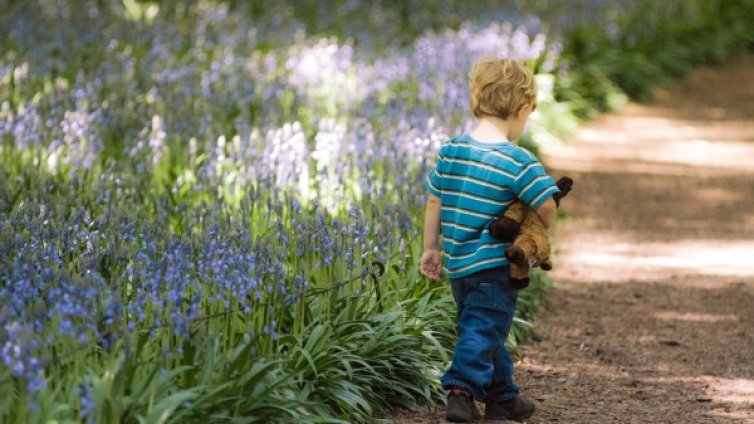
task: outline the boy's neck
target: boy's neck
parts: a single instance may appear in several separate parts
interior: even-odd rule
[[[516,143],[514,141],[509,139],[508,135],[511,131],[511,124],[509,121],[494,117],[488,116],[484,116],[479,119],[478,125],[470,134],[475,140],[486,143],[496,143],[508,141]]]

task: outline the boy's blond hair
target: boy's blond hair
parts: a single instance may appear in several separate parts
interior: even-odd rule
[[[537,89],[533,73],[520,63],[509,59],[483,58],[474,63],[469,73],[470,97],[470,106],[475,117],[490,116],[506,119],[527,103],[531,103],[535,101]]]

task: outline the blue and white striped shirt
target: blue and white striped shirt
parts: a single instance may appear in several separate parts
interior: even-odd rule
[[[476,141],[469,135],[462,135],[452,139],[441,147],[435,166],[428,175],[425,185],[429,192],[441,199],[441,226],[443,238],[444,272],[452,279],[460,278],[485,269],[508,265],[504,252],[508,245],[499,241],[488,230],[493,220],[503,214],[508,206],[518,198],[533,208],[540,206],[546,199],[559,191],[553,179],[547,175],[541,163],[529,151],[510,142],[490,144]]]

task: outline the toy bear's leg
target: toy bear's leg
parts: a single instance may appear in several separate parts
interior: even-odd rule
[[[526,258],[526,254],[523,249],[519,245],[513,244],[506,249],[505,256],[508,258],[510,262],[521,266],[528,265]]]
[[[538,266],[544,270],[549,270],[553,267],[550,261],[550,254],[551,248],[548,234],[541,221],[538,217],[527,217],[522,227],[521,235],[516,239],[515,244],[521,246],[526,254],[527,263],[530,267],[534,267]]]
[[[545,271],[550,271],[552,268],[552,264],[549,259],[546,260],[540,263],[540,268]]]
[[[549,239],[544,233],[543,236],[535,238],[536,249],[536,264],[531,266],[536,266],[537,263],[542,270],[548,271],[552,269],[552,264],[550,260],[550,254],[551,248],[550,244]]]
[[[538,247],[536,241],[531,237],[526,234],[523,234],[516,238],[515,243],[506,250],[506,256],[511,261],[519,265],[531,265],[530,258],[534,257],[536,260]]]
[[[515,244],[511,245],[506,251],[506,256],[510,262],[510,277],[513,286],[518,289],[525,289],[529,284],[529,279],[530,267],[528,258],[535,254],[536,246],[531,238],[524,236],[519,236],[516,240]]]
[[[510,263],[510,278],[512,286],[517,289],[522,289],[526,288],[529,284],[530,279],[529,278],[530,269],[528,265],[518,265],[514,263]]]

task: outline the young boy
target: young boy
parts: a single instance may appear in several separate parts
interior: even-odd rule
[[[522,133],[529,116],[536,107],[536,84],[532,73],[518,62],[505,59],[481,59],[472,66],[469,77],[471,95],[470,104],[479,125],[470,133],[455,137],[441,147],[435,167],[427,177],[426,186],[430,194],[426,209],[424,228],[424,248],[420,268],[422,273],[429,278],[438,281],[443,270],[451,280],[452,290],[457,306],[458,339],[452,364],[440,381],[448,392],[447,419],[456,422],[470,422],[481,418],[473,399],[486,402],[485,418],[489,420],[502,419],[524,420],[534,414],[534,404],[519,395],[519,389],[513,380],[513,365],[505,344],[516,306],[517,291],[509,281],[505,250],[508,245],[494,238],[489,231],[489,225],[517,198],[530,205],[539,215],[548,228],[554,220],[556,206],[551,196],[559,191],[554,182],[534,156],[514,142]],[[442,231],[444,256],[441,260],[439,238]]]

